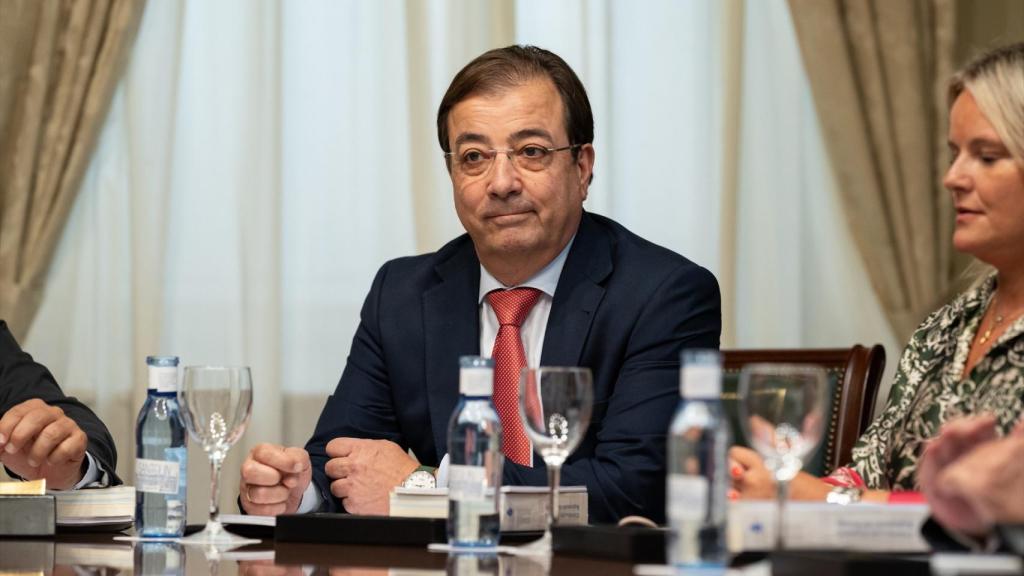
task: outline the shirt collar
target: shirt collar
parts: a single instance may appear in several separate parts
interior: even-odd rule
[[[480,268],[480,283],[478,303],[482,303],[485,297],[489,292],[500,289],[509,289],[519,287],[535,288],[553,298],[555,290],[569,251],[574,242],[575,233],[557,257],[536,274],[522,283],[515,286],[506,286],[490,274],[481,263]]]

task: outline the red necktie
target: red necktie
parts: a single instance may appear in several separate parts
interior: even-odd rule
[[[531,466],[532,446],[524,431],[518,412],[518,389],[521,369],[527,365],[521,336],[520,327],[541,294],[539,290],[531,288],[517,288],[509,290],[496,290],[488,293],[486,297],[497,317],[500,326],[495,340],[492,357],[495,362],[493,400],[501,421],[503,430],[503,452],[508,459],[520,465]]]

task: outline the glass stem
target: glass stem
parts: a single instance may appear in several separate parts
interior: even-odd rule
[[[219,515],[219,482],[223,461],[223,457],[216,457],[211,455],[210,459],[211,475],[210,482],[211,482],[209,514],[210,522],[217,522]]]
[[[776,526],[775,549],[780,550],[785,549],[784,530],[785,526],[784,517],[786,502],[788,498],[789,484],[788,480],[780,480],[776,479],[777,489],[777,511]]]
[[[548,480],[550,491],[549,531],[551,526],[557,525],[559,517],[559,497],[560,475],[560,465],[548,466]]]

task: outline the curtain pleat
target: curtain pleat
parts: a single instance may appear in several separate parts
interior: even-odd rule
[[[119,77],[124,69],[146,0],[0,0],[0,57],[0,160],[0,318],[5,318],[18,338],[24,336],[39,306],[46,272],[92,153]]]
[[[832,164],[838,180],[841,202],[855,241],[890,324],[899,338],[906,338],[927,313],[956,290],[956,280],[966,260],[951,253],[951,203],[940,182],[945,163],[947,107],[942,94],[952,71],[954,44],[953,0],[916,0],[901,2],[878,0],[788,0]]]

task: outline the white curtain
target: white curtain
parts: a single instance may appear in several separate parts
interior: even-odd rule
[[[243,363],[252,366],[257,398],[249,430],[225,467],[223,504],[233,511],[239,459],[257,441],[304,443],[345,362],[361,304],[376,269],[388,258],[433,250],[461,232],[434,132],[436,106],[455,71],[487,48],[516,42],[542,45],[565,57],[587,84],[596,115],[596,177],[587,206],[717,272],[728,262],[739,271],[724,306],[736,309],[735,346],[823,346],[887,340],[887,330],[837,208],[811,100],[783,0],[746,1],[746,27],[730,37],[719,1],[475,1],[149,2],[130,69],[117,96],[100,145],[52,268],[43,305],[24,345],[72,392],[96,407],[118,440],[121,476],[131,479],[134,419],[145,389],[144,356],[157,353],[181,355],[184,363]],[[741,107],[729,111],[723,77],[719,45],[744,45]],[[192,448],[189,521],[198,522],[205,515],[207,470],[202,452]],[[740,158],[724,157],[722,131],[728,114],[740,114]],[[721,196],[723,165],[739,171],[738,214]],[[735,234],[737,250],[722,250],[721,234]],[[721,228],[735,219],[737,230]]]
[[[746,0],[745,18],[737,226],[736,289],[737,346],[746,347],[819,347],[883,343],[889,357],[878,404],[882,404],[888,393],[889,381],[903,344],[895,341],[840,211],[833,173],[830,169],[806,74],[803,70],[793,26],[784,0]]]

